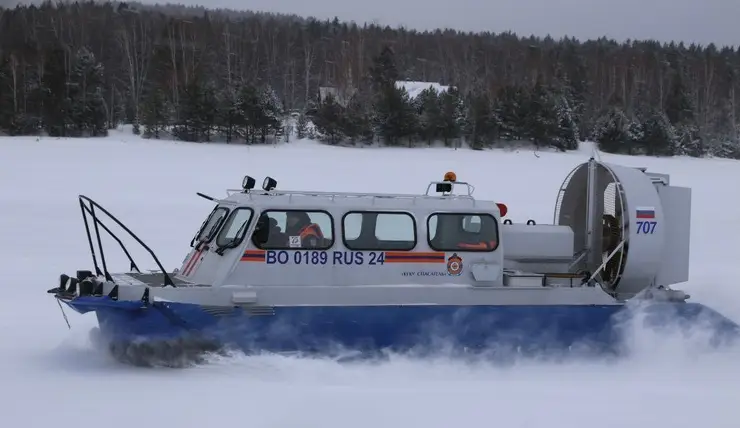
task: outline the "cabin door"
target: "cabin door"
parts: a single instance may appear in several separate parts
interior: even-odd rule
[[[206,230],[199,235],[201,239],[197,240],[190,260],[186,260],[182,274],[188,280],[196,283],[210,285],[218,282],[230,271],[241,256],[239,249],[244,239],[248,234],[253,213],[252,209],[248,207],[237,207],[220,216],[220,220],[213,218],[206,223]],[[207,233],[209,227],[212,228],[210,234]]]

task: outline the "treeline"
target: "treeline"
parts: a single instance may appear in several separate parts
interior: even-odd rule
[[[136,3],[95,3],[91,1],[0,9],[0,132],[12,135],[45,133],[58,136],[96,136],[122,123],[134,123],[134,130],[154,139],[167,134],[186,141],[228,140],[258,143],[292,135],[305,136],[313,132],[330,143],[379,141],[394,145],[425,145],[433,141],[464,142],[477,149],[512,141],[527,141],[564,150],[575,148],[578,140],[593,139],[606,151],[639,154],[740,157],[737,89],[740,84],[740,49],[633,40],[622,44],[604,38],[583,42],[574,39],[524,38],[508,33],[468,33],[445,30],[424,32],[279,15],[174,6],[146,6]],[[399,79],[432,82],[451,87],[447,91],[426,90],[413,98],[397,83]]]

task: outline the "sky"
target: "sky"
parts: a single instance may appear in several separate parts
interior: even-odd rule
[[[503,32],[509,30],[525,35],[552,36],[558,38],[566,35],[584,39],[606,36],[619,40],[630,39],[657,39],[661,41],[681,40],[688,43],[727,45],[737,46],[740,42],[740,26],[736,23],[740,17],[740,1],[736,0],[479,0],[375,0],[371,1],[315,0],[309,2],[300,0],[210,0],[206,4],[212,7],[224,7],[278,12],[323,18],[338,17],[342,20],[353,20],[359,23],[369,22],[420,29],[447,27],[461,30]],[[202,0],[179,0],[184,4],[205,4]],[[155,0],[144,0],[151,3]]]
[[[301,0],[174,0],[170,2],[191,5],[206,5],[212,8],[226,8],[295,14],[326,19],[334,18],[361,23],[368,22],[419,29],[453,28],[458,30],[503,32],[509,30],[521,35],[551,36],[556,38],[571,36],[583,40],[605,36],[621,41],[628,39],[654,39],[664,42],[675,40],[691,43],[740,46],[740,27],[736,24],[740,16],[740,0],[569,0],[423,0],[375,0],[371,1],[315,0],[309,2]],[[0,6],[12,6],[23,1],[15,0],[0,0]],[[142,0],[143,3],[165,3],[168,1]]]

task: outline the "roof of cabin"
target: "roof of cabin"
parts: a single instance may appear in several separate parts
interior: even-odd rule
[[[240,192],[232,193],[221,202],[252,206],[259,205],[277,209],[284,208],[327,209],[333,206],[362,209],[378,209],[411,210],[415,207],[420,208],[462,211],[473,208],[477,210],[499,210],[494,201],[479,200],[467,195],[443,195],[405,194],[378,194],[330,192],[293,191],[275,191],[267,192],[260,190],[254,190],[249,192]]]

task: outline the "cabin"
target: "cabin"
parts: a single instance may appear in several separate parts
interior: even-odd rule
[[[262,285],[367,285],[408,283],[410,278],[423,278],[424,283],[453,283],[468,284],[473,280],[485,285],[502,281],[504,258],[501,248],[501,215],[507,211],[505,204],[474,199],[472,185],[456,181],[455,173],[447,173],[443,181],[430,183],[425,194],[373,194],[289,191],[276,190],[277,181],[267,176],[261,190],[255,190],[255,180],[247,175],[240,189],[229,190],[229,196],[218,203],[191,242],[193,249],[178,272],[180,278],[194,283],[243,285],[247,282]],[[549,263],[546,270],[565,272],[573,254],[573,236],[570,228],[548,225],[546,229],[527,225],[524,231],[516,225],[509,234],[514,239],[528,241],[515,247],[515,254],[525,259],[535,250],[539,256],[536,262]],[[530,238],[539,239],[533,246]]]

